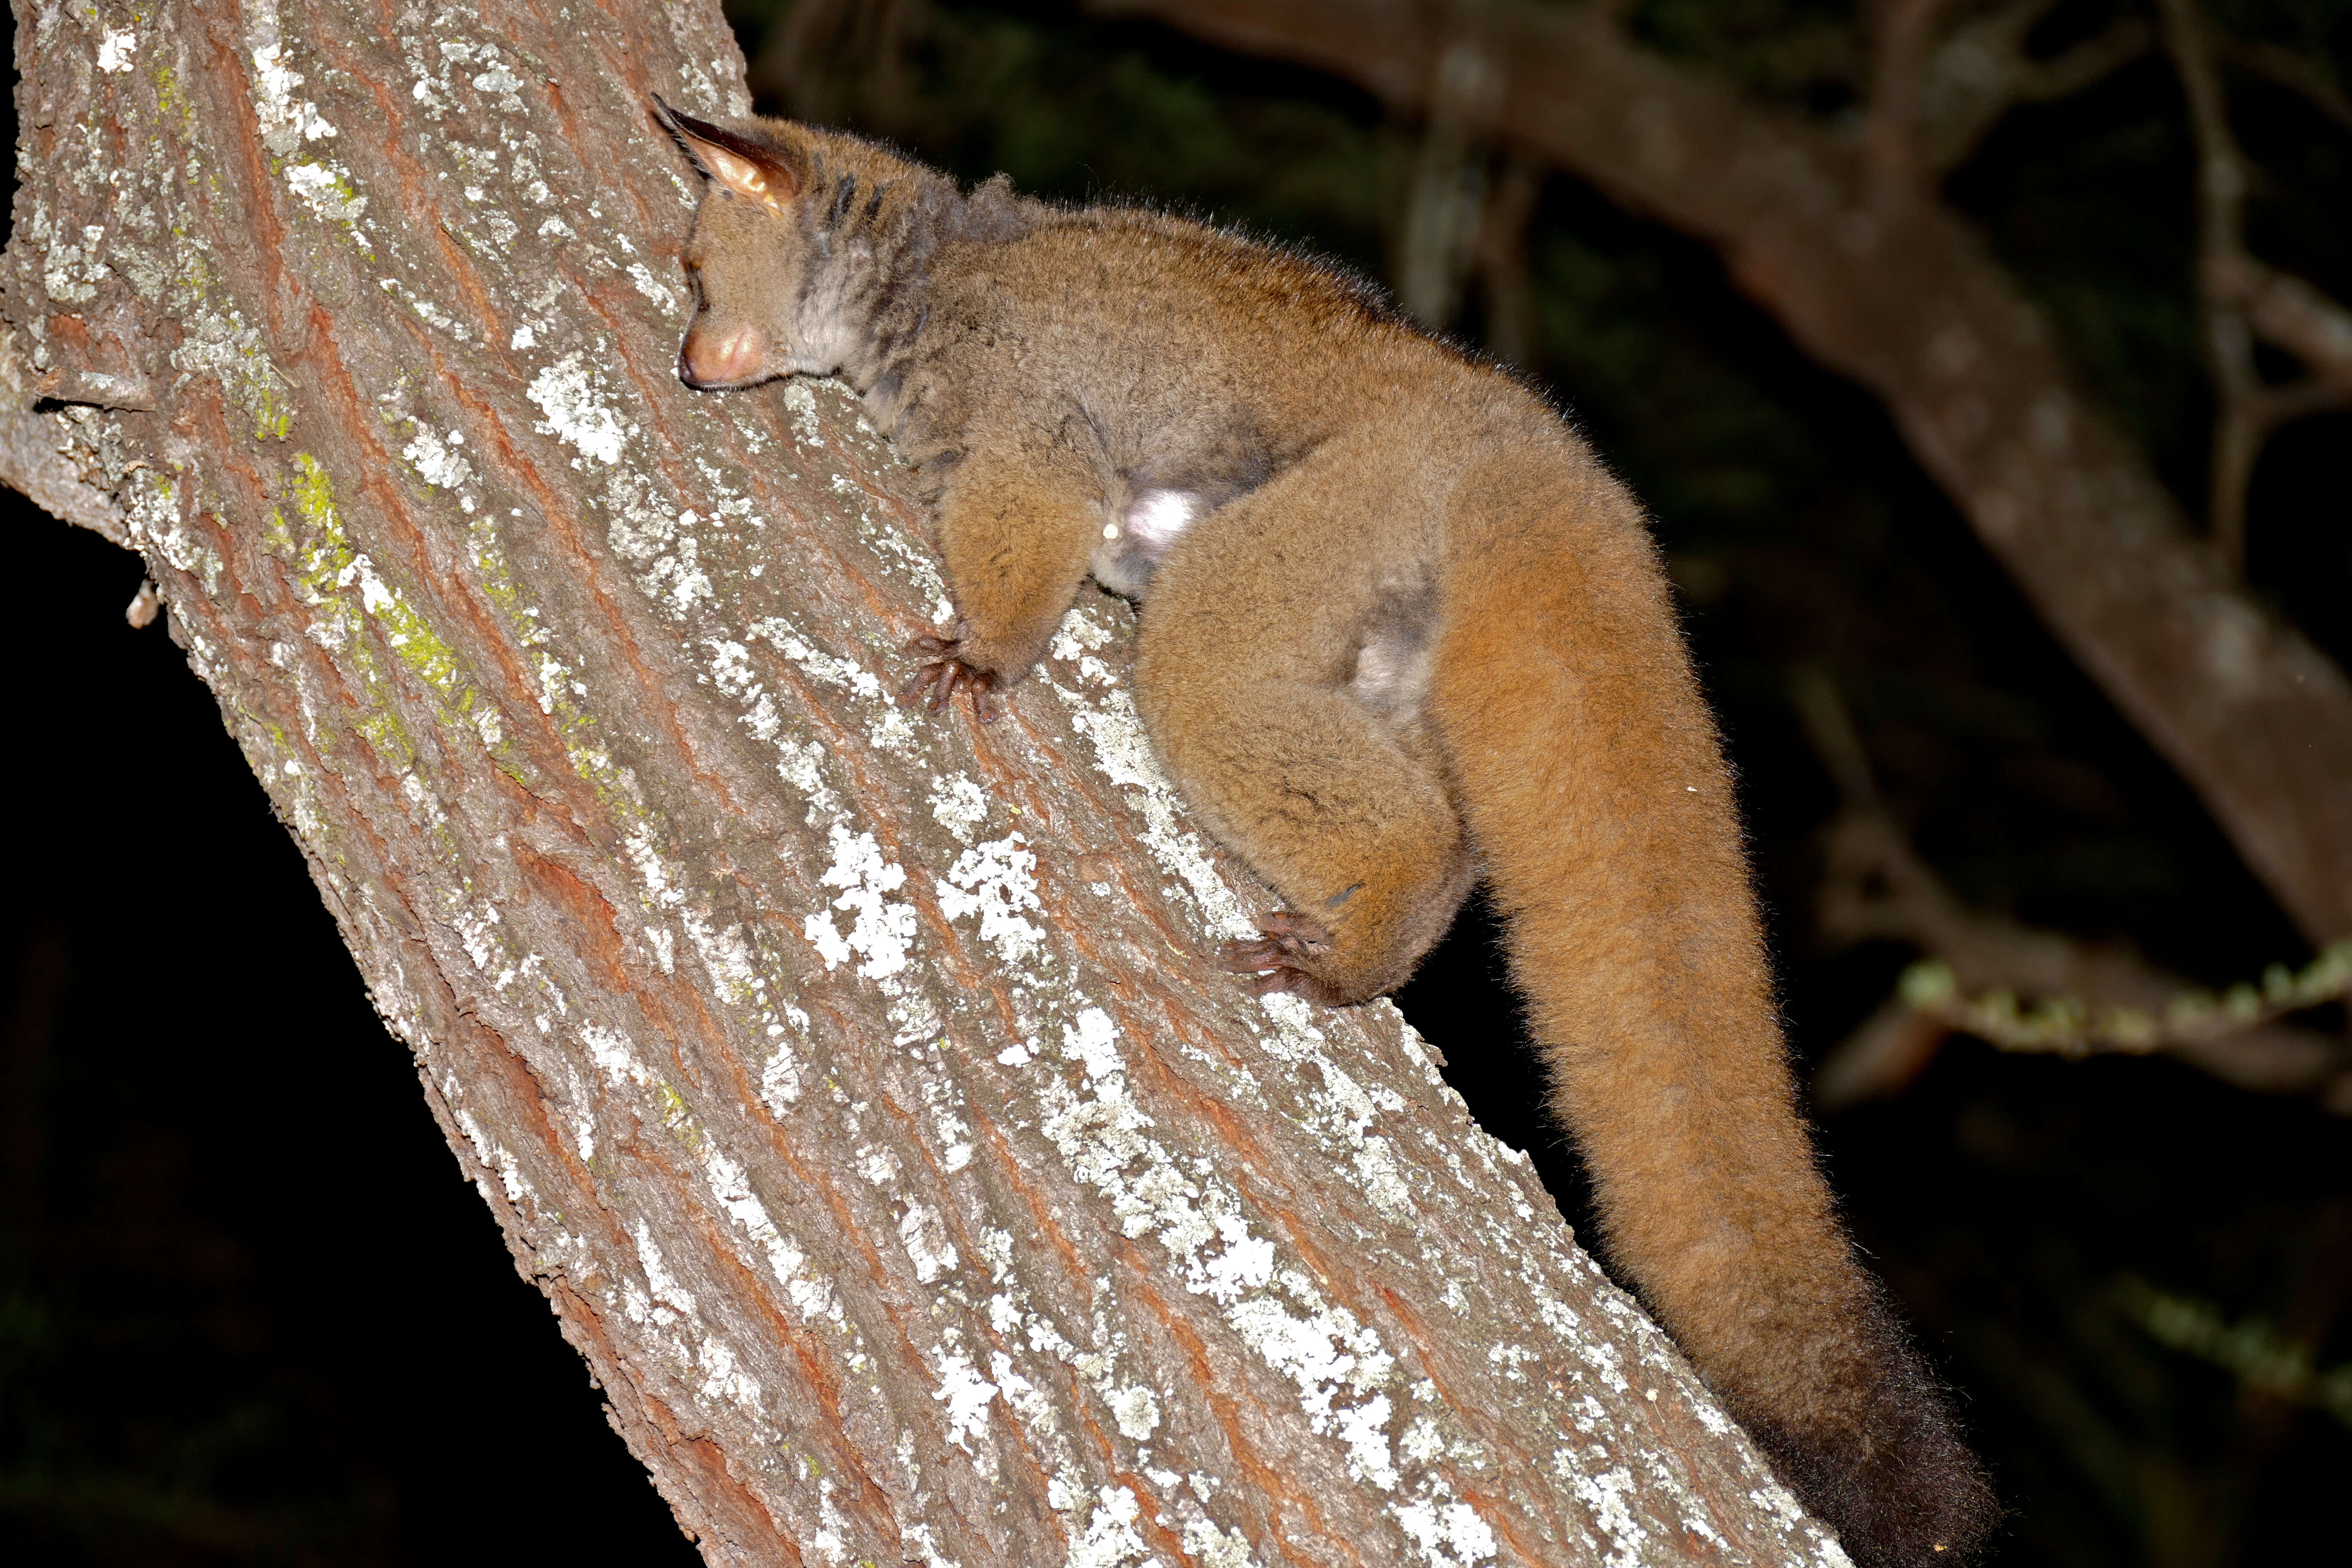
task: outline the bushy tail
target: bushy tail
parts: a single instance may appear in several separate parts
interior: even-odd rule
[[[1662,572],[1630,497],[1588,461],[1564,466],[1557,450],[1496,459],[1463,488],[1449,523],[1430,706],[1505,928],[1512,971],[1549,1070],[1552,1106],[1591,1167],[1609,1257],[1773,1459],[1783,1479],[1867,1564],[1956,1563],[1982,1543],[2000,1510],[1938,1389],[1853,1255],[1794,1102],[1727,769],[1678,631]]]

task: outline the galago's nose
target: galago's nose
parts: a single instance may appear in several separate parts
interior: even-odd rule
[[[705,388],[740,384],[760,377],[765,370],[767,355],[763,334],[754,326],[741,326],[719,331],[698,327],[689,330],[680,346],[677,373],[680,380],[689,387]]]

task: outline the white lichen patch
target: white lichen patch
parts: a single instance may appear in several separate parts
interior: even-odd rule
[[[519,98],[523,80],[500,65],[493,65],[490,69],[477,74],[470,79],[470,84],[477,91],[499,97],[502,101],[501,106],[510,112],[521,112],[524,108]]]
[[[1692,1486],[1690,1477],[1679,1453],[1649,1450],[1637,1455],[1657,1489],[1671,1498],[1676,1511],[1676,1522],[1688,1533],[1711,1543],[1720,1552],[1728,1548],[1729,1543],[1706,1518],[1707,1505]]]
[[[1398,1510],[1398,1521],[1428,1568],[1473,1568],[1496,1558],[1496,1545],[1491,1528],[1471,1505],[1446,1498],[1442,1492]]]
[[[1100,1008],[1087,1008],[1065,1035],[1061,1057],[1079,1063],[1088,1096],[1056,1077],[1041,1088],[1042,1127],[1077,1179],[1105,1194],[1125,1236],[1156,1236],[1181,1271],[1188,1289],[1218,1300],[1227,1324],[1245,1346],[1294,1386],[1310,1430],[1339,1440],[1350,1473],[1381,1490],[1394,1490],[1399,1479],[1386,1429],[1393,1411],[1385,1389],[1396,1364],[1375,1333],[1345,1309],[1328,1304],[1303,1271],[1276,1268],[1272,1244],[1252,1234],[1240,1195],[1205,1160],[1188,1164],[1148,1132],[1154,1124],[1128,1089],[1115,1025]]]
[[[1072,1541],[1063,1568],[1124,1568],[1147,1557],[1150,1551],[1134,1526],[1141,1514],[1140,1503],[1129,1487],[1102,1487],[1097,1494],[1094,1507],[1084,1531]]]
[[[700,563],[700,543],[693,531],[704,520],[691,509],[680,510],[640,474],[627,468],[616,468],[607,479],[604,500],[611,517],[608,535],[616,553],[636,569],[636,585],[675,622],[690,620],[698,606],[715,600],[717,587]]]
[[[1295,1302],[1308,1309],[1301,1314],[1274,1293],[1260,1294],[1236,1305],[1226,1317],[1244,1342],[1295,1384],[1311,1431],[1336,1433],[1344,1443],[1349,1472],[1384,1491],[1395,1489],[1398,1479],[1385,1426],[1393,1410],[1386,1394],[1375,1392],[1393,1370],[1394,1361],[1381,1346],[1377,1335],[1345,1309],[1325,1305],[1305,1277],[1286,1270],[1278,1276]]]
[[[527,395],[546,416],[546,423],[534,426],[540,433],[551,435],[597,462],[609,465],[620,461],[629,432],[603,386],[601,374],[588,366],[581,353],[574,352],[539,372],[527,389]]]
[[[460,342],[471,341],[468,329],[428,297],[406,286],[399,279],[385,277],[378,279],[378,285],[389,298],[403,305],[420,320]]]
[[[768,984],[747,931],[740,925],[719,926],[698,909],[682,910],[679,919],[720,1000],[738,1006],[757,1007],[762,1003]]]
[[[629,264],[626,272],[637,292],[659,307],[667,317],[679,314],[678,298],[668,286],[657,279],[643,262]]]
[[[415,435],[401,452],[428,486],[455,490],[473,479],[473,470],[463,455],[464,435],[453,430],[442,437],[426,426],[415,421]]]
[[[791,1047],[779,1040],[772,1053],[761,1069],[760,1101],[774,1115],[782,1117],[803,1092],[800,1067]],[[771,1026],[772,1036],[781,1032],[780,1026]]]
[[[998,1395],[999,1388],[979,1374],[967,1356],[955,1352],[943,1357],[940,1371],[940,1382],[931,1396],[944,1405],[948,1440],[969,1455],[974,1453],[973,1440],[984,1438],[988,1426],[988,1405]]]
[[[359,222],[367,204],[348,170],[314,150],[314,145],[337,137],[337,128],[324,117],[314,101],[296,95],[307,79],[286,63],[287,47],[280,35],[275,0],[262,0],[247,13],[246,39],[253,69],[251,94],[261,140],[297,200],[316,216],[342,229],[370,254],[373,247]]]
[[[1023,910],[1042,911],[1036,889],[1036,858],[1018,831],[1002,839],[984,843],[964,852],[935,888],[942,914],[951,921],[979,913],[981,940],[995,947],[1004,963],[1014,968],[1024,964],[1045,942],[1045,931],[1024,917]]]
[[[1078,662],[1087,652],[1106,647],[1113,638],[1114,633],[1084,605],[1072,609],[1065,617],[1049,645],[1050,657],[1064,662]]]
[[[1080,689],[1063,687],[1047,677],[1043,683],[1070,708],[1073,726],[1090,742],[1097,771],[1122,790],[1146,824],[1139,841],[1154,861],[1192,892],[1193,908],[1206,935],[1229,938],[1254,935],[1256,926],[1216,868],[1204,842],[1182,824],[1183,808],[1173,785],[1160,769],[1129,692],[1119,688],[1090,697]]]
[[[346,229],[364,242],[364,235],[358,223],[367,205],[366,198],[356,191],[347,173],[335,165],[318,161],[288,167],[284,174],[293,194],[319,218]]]
[[[987,821],[990,810],[987,795],[977,783],[961,773],[944,779],[935,774],[931,778],[931,816],[962,845],[971,845],[976,829]]]
[[[338,130],[320,114],[314,101],[296,98],[295,92],[307,79],[286,65],[275,0],[263,0],[252,7],[247,19],[247,40],[254,69],[252,97],[264,145],[280,159],[291,156],[308,142],[336,137]]]
[[[839,814],[838,799],[824,776],[827,752],[813,742],[804,742],[781,735],[775,742],[779,752],[778,773],[811,804],[807,819],[813,826],[822,819],[835,819]]]
[[[945,1222],[940,1211],[919,1202],[910,1202],[897,1231],[913,1266],[919,1283],[930,1284],[957,1268],[960,1255],[949,1240]]]
[[[753,638],[769,642],[816,682],[869,701],[882,699],[886,690],[879,678],[853,660],[824,652],[810,644],[785,620],[771,616],[755,623],[750,634]]]
[[[742,1368],[733,1350],[715,1335],[706,1335],[696,1347],[695,1363],[705,1374],[698,1393],[705,1402],[722,1399],[756,1416],[761,1414],[763,1394],[758,1380]]]
[[[501,1190],[508,1203],[517,1206],[535,1202],[535,1195],[522,1174],[516,1157],[489,1138],[470,1112],[460,1109],[456,1119],[480,1164],[499,1177]]]
[[[804,378],[795,378],[785,384],[779,399],[793,418],[798,437],[804,447],[822,447],[822,427],[818,417],[814,394],[809,383]]]
[[[461,945],[478,972],[488,972],[505,954],[496,929],[500,922],[500,917],[495,905],[485,903],[477,908],[461,908],[451,911],[451,923],[458,933]]]
[[[1187,1507],[1182,1540],[1184,1552],[1202,1568],[1260,1568],[1246,1539],[1237,1528],[1223,1531],[1195,1508]]]
[[[673,1276],[646,1219],[638,1218],[630,1228],[646,1288],[641,1291],[633,1284],[623,1288],[624,1311],[633,1322],[664,1328],[696,1316],[699,1310],[696,1297]]]
[[[225,566],[216,552],[183,514],[182,486],[167,476],[151,473],[142,476],[147,482],[131,484],[124,500],[125,524],[132,543],[151,548],[174,569],[195,575],[205,583],[207,594],[217,594],[219,574]]]
[[[1149,1440],[1161,1420],[1157,1394],[1150,1387],[1139,1384],[1115,1390],[1108,1403],[1118,1429],[1124,1436],[1139,1441]]]
[[[1649,1559],[1650,1536],[1627,1501],[1636,1487],[1633,1475],[1621,1464],[1595,1473],[1583,1470],[1564,1479],[1608,1543],[1607,1568],[1638,1568]]]
[[[1367,1130],[1381,1113],[1402,1113],[1405,1108],[1403,1098],[1393,1089],[1383,1089],[1376,1099],[1326,1055],[1318,1052],[1313,1058],[1329,1094],[1323,1106],[1349,1151],[1361,1190],[1384,1217],[1400,1224],[1411,1222],[1414,1213],[1411,1192],[1391,1142]]]
[[[111,275],[111,269],[101,258],[107,227],[101,225],[89,225],[79,230],[79,244],[69,241],[50,246],[43,255],[43,287],[52,299],[62,304],[84,304],[96,297],[97,287]]]
[[[713,1197],[728,1218],[758,1247],[772,1274],[804,1321],[823,1318],[838,1322],[842,1317],[841,1304],[830,1280],[807,1271],[805,1251],[781,1232],[766,1208],[751,1190],[746,1169],[708,1141],[701,1149],[703,1170]]]
[[[961,1568],[961,1564],[940,1554],[936,1543],[932,1525],[920,1521],[900,1526],[900,1540],[903,1563],[918,1565],[921,1568]]]
[[[589,1050],[592,1060],[615,1088],[628,1082],[642,1086],[650,1081],[650,1075],[639,1062],[626,1036],[617,1029],[590,1024],[582,1029],[582,1039]]]
[[[832,829],[833,863],[820,879],[822,885],[843,889],[829,907],[851,914],[851,928],[845,934],[823,911],[807,915],[803,931],[830,971],[855,957],[863,958],[856,973],[868,979],[886,980],[907,969],[917,929],[913,906],[888,899],[906,883],[905,868],[885,859],[871,832],[854,835],[838,823]]]
[[[874,714],[866,732],[868,743],[877,751],[904,752],[913,750],[919,742],[918,731],[906,712],[895,707],[887,707]]]

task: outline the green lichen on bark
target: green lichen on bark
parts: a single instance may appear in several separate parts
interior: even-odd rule
[[[297,452],[289,489],[310,536],[297,547],[297,577],[306,600],[320,611],[368,701],[354,725],[378,752],[403,772],[416,765],[419,749],[397,714],[397,693],[389,683],[390,670],[379,657],[370,623],[394,661],[423,685],[445,730],[470,734],[510,769],[520,767],[511,755],[497,710],[481,697],[462,657],[381,573],[373,559],[350,542],[331,478],[311,452]],[[269,526],[274,538],[286,531],[282,514],[274,513]]]

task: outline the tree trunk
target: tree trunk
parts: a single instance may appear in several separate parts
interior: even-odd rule
[[[2076,388],[2047,327],[1954,213],[1920,190],[1873,180],[1865,144],[1745,100],[1737,90],[1628,43],[1612,5],[1538,7],[1507,0],[1435,6],[1387,0],[1089,0],[1097,11],[1148,15],[1235,49],[1294,59],[1353,79],[1400,110],[1425,112],[1448,50],[1475,47],[1496,75],[1487,131],[1584,178],[1628,206],[1717,246],[1735,279],[1810,354],[1881,395],[1910,446],[2073,655],[2201,796],[2250,867],[2316,946],[2352,931],[2352,679],[2230,577],[2221,557],[2189,532],[2177,505],[2139,453],[2115,433]]]
[[[994,728],[894,701],[901,644],[945,613],[940,576],[898,468],[835,387],[697,395],[672,374],[693,177],[646,111],[654,90],[703,113],[742,110],[741,61],[715,6],[484,4],[462,13],[290,0],[134,12],[19,0],[23,168],[0,297],[17,402],[0,434],[9,481],[142,552],[183,645],[289,826],[454,1149],[610,1399],[614,1422],[710,1562],[1204,1564],[1839,1561],[1652,1325],[1580,1254],[1523,1159],[1480,1133],[1395,1012],[1254,1000],[1200,956],[1266,901],[1202,842],[1153,767],[1126,692],[1127,616],[1107,600],[1083,607]]]

